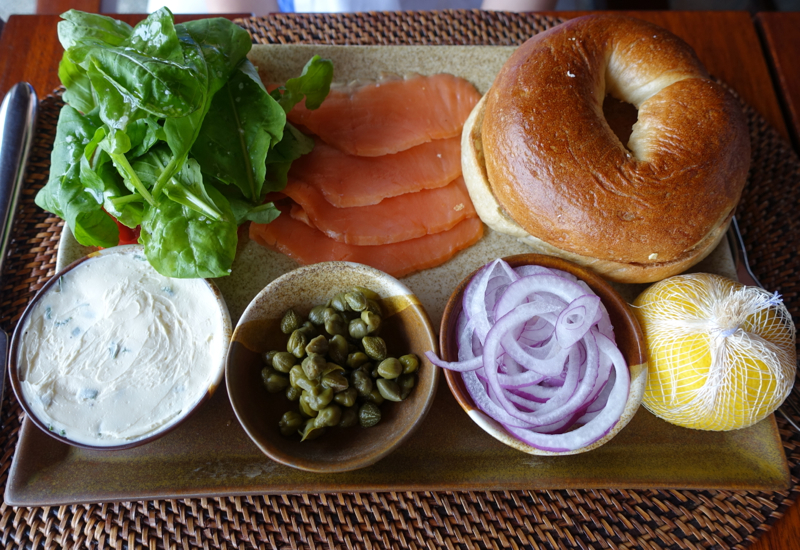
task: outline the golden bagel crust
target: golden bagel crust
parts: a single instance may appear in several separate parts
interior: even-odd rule
[[[693,249],[688,251],[678,258],[662,263],[651,262],[645,265],[600,259],[563,250],[529,234],[513,220],[497,201],[493,194],[488,180],[482,148],[481,128],[484,115],[485,97],[476,106],[465,124],[462,136],[462,162],[463,176],[476,211],[483,222],[496,231],[510,235],[529,245],[535,252],[563,258],[593,270],[609,280],[622,283],[644,283],[657,281],[684,271],[705,258],[725,236],[733,211],[727,220],[713,230]]]
[[[531,38],[510,57],[487,95],[481,135],[487,178],[499,206],[529,234],[565,252],[599,260],[636,266],[644,274],[650,266],[661,272],[668,263],[685,269],[709,253],[721,236],[739,199],[749,167],[750,151],[748,131],[742,110],[734,97],[711,80],[689,46],[661,27],[619,15],[594,15],[575,19]],[[638,108],[638,118],[626,149],[605,121],[601,105],[607,93]]]

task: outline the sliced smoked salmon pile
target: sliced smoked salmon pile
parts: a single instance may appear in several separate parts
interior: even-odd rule
[[[318,139],[312,152],[293,164],[290,171],[288,187],[292,187],[294,180],[300,180],[317,188],[329,203],[340,208],[364,206],[375,204],[386,198],[447,185],[461,174],[460,136],[451,138],[431,141],[396,153],[373,157],[349,155]]]
[[[283,191],[302,208],[302,214],[293,208],[292,216],[315,227],[334,240],[350,244],[366,246],[394,243],[448,230],[464,219],[477,216],[463,179],[461,176],[445,187],[405,194],[385,199],[377,204],[362,207],[334,208],[314,186],[296,180]]]
[[[330,261],[349,261],[367,264],[397,277],[445,263],[457,252],[477,242],[483,236],[483,226],[475,211],[461,174],[460,136],[463,124],[480,96],[468,81],[448,75],[435,75],[430,77],[392,78],[373,83],[335,88],[317,111],[308,111],[299,104],[289,115],[290,120],[315,134],[315,150],[292,163],[288,184],[281,194],[270,195],[282,213],[276,220],[266,225],[251,223],[250,238],[262,245],[286,254],[302,264]]]
[[[481,96],[473,85],[466,80],[447,74],[439,74],[431,76],[414,76],[409,78],[391,77],[364,85],[332,87],[330,93],[319,109],[312,111],[306,109],[304,103],[299,103],[288,115],[290,122],[303,126],[329,144],[349,154],[370,157],[395,153],[434,140],[459,136],[464,123]]]
[[[482,223],[478,217],[467,218],[449,230],[409,240],[378,246],[355,246],[333,240],[318,230],[292,218],[285,210],[277,219],[268,224],[251,223],[249,235],[251,239],[264,246],[287,255],[303,265],[327,261],[348,261],[369,265],[397,277],[440,265],[458,251],[470,246],[479,240],[483,233]]]

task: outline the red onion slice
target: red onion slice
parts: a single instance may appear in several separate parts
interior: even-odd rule
[[[568,348],[581,340],[591,327],[599,321],[600,317],[599,309],[600,299],[597,295],[584,295],[575,299],[565,308],[561,312],[556,323],[555,330],[556,338],[559,344],[564,348]]]

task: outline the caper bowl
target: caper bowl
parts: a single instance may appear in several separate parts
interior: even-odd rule
[[[411,435],[424,419],[432,404],[438,383],[439,370],[425,359],[424,352],[437,347],[436,335],[425,310],[409,289],[391,276],[368,266],[347,262],[326,262],[300,268],[286,274],[267,285],[249,304],[235,328],[227,359],[226,376],[229,398],[238,420],[252,441],[270,458],[282,464],[307,471],[325,473],[348,471],[370,466],[393,451]],[[288,399],[280,384],[268,391],[262,372],[266,366],[264,354],[271,351],[287,351],[291,336],[289,325],[307,320],[311,309],[357,287],[368,289],[378,294],[381,317],[378,335],[384,340],[389,355],[396,358],[413,353],[419,358],[414,387],[398,402],[387,400],[380,404],[380,421],[372,427],[362,427],[358,422],[351,427],[331,426],[324,429],[322,435],[301,440],[302,433],[282,434],[280,423],[285,412],[299,412],[299,403]],[[283,319],[289,308],[295,311],[300,320]],[[374,361],[376,372],[379,361]]]

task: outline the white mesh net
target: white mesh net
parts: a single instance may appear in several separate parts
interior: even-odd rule
[[[678,425],[706,430],[728,430],[749,426],[771,414],[785,399],[792,387],[796,370],[795,328],[790,315],[779,296],[756,287],[746,287],[723,277],[707,274],[692,274],[669,278],[653,285],[636,300],[637,312],[645,332],[650,353],[648,386],[643,403],[654,414]]]

